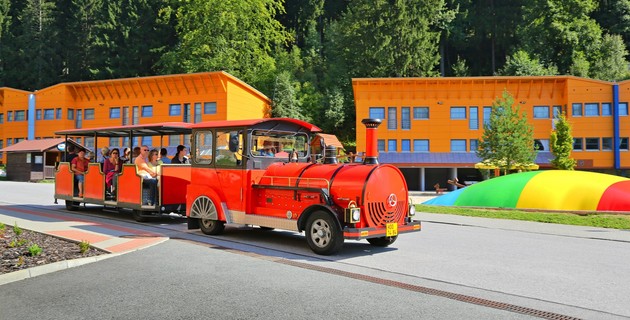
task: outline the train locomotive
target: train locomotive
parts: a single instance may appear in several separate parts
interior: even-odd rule
[[[401,233],[421,231],[421,222],[413,220],[416,208],[410,203],[406,182],[399,169],[391,165],[378,163],[376,129],[381,121],[377,119],[363,119],[367,129],[367,150],[361,163],[338,163],[336,153],[329,149],[321,159],[311,153],[312,145],[318,143],[313,138],[320,128],[298,119],[267,119],[216,122],[192,124],[192,159],[190,181],[186,190],[186,211],[189,229],[200,228],[203,233],[210,235],[222,234],[226,223],[254,225],[267,229],[282,229],[300,232],[304,231],[308,245],[316,254],[327,255],[339,252],[345,239],[366,239],[371,245],[383,247],[391,245]]]

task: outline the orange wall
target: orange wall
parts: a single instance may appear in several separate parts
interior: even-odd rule
[[[11,111],[13,119],[15,118],[15,111],[25,111],[25,115],[28,110],[28,99],[31,92],[7,88],[0,88],[0,113],[3,114],[4,123],[0,124],[0,139],[4,148],[8,146],[8,137],[12,140],[16,138],[21,138],[26,139],[27,137],[28,122],[26,120],[22,121],[8,121],[8,111]],[[6,154],[2,153],[0,160],[6,164]]]
[[[357,152],[365,152],[365,128],[360,120],[369,116],[369,107],[384,107],[387,119],[388,107],[395,107],[397,112],[397,130],[388,130],[386,118],[378,129],[378,138],[386,141],[386,150],[388,139],[397,139],[397,152],[401,152],[401,139],[410,139],[413,153],[413,139],[429,139],[430,152],[451,152],[451,139],[465,139],[467,143],[467,152],[471,152],[469,143],[471,139],[481,139],[483,132],[483,106],[490,106],[506,89],[514,98],[514,102],[526,116],[534,128],[534,138],[548,140],[552,129],[552,118],[553,106],[561,106],[564,111],[568,111],[568,118],[573,127],[573,136],[577,138],[596,137],[613,137],[613,116],[601,116],[601,103],[612,103],[613,92],[611,83],[568,76],[557,76],[553,77],[480,77],[458,78],[405,78],[353,79],[353,85],[356,108]],[[610,168],[614,166],[613,151],[577,151],[572,154],[584,167]],[[571,109],[572,103],[599,103],[600,116],[573,116]],[[410,107],[411,115],[411,127],[408,131],[401,129],[401,107]],[[429,120],[413,120],[413,107],[429,107]],[[550,117],[542,119],[533,118],[534,106],[549,106]],[[451,107],[466,107],[466,120],[453,120],[450,115]],[[473,106],[478,107],[479,129],[469,129],[470,110]],[[627,151],[621,151],[621,167],[630,168],[630,158]],[[630,100],[630,83],[624,86],[621,102]],[[630,137],[630,131],[622,124],[620,137]],[[627,117],[621,117],[622,123],[629,121]]]
[[[54,132],[75,127],[75,120],[68,120],[68,110],[74,110],[76,119],[77,110],[81,110],[83,114],[82,127],[88,128],[123,125],[123,109],[127,106],[128,124],[132,124],[134,106],[138,108],[137,123],[142,124],[161,122],[180,122],[184,120],[185,103],[191,110],[188,122],[195,122],[195,104],[201,105],[201,121],[262,118],[266,116],[264,110],[269,109],[270,99],[236,78],[224,72],[208,72],[204,73],[171,75],[136,78],[66,83],[58,84],[36,92],[36,108],[44,114],[44,109],[54,109],[55,116],[57,107],[62,109],[62,119],[42,120],[35,120],[35,138],[54,137]],[[12,89],[4,91],[5,98],[0,110],[28,110],[28,94]],[[0,111],[5,114],[5,123],[0,128],[0,139],[13,138],[28,138],[28,121],[6,123],[6,111]],[[206,102],[216,102],[216,114],[205,114],[203,108]],[[180,104],[180,115],[169,116],[169,108],[171,104]],[[152,116],[142,117],[142,106],[152,106]],[[121,118],[110,119],[111,108],[120,108]],[[168,145],[168,139],[164,138],[162,144],[157,137],[153,139],[153,146]],[[98,147],[109,145],[109,139],[99,139]],[[86,110],[94,110],[94,119],[86,119]],[[14,90],[23,95],[20,99],[12,97]]]

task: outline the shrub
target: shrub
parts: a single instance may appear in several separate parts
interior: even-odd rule
[[[15,234],[15,235],[19,237],[22,233],[24,231],[19,227],[18,226],[16,222],[13,227],[13,231]]]
[[[28,249],[31,256],[36,256],[41,254],[43,250],[36,244],[32,244]]]
[[[84,240],[82,240],[79,244],[79,246],[81,254],[85,254],[90,248],[90,243],[88,241]]]

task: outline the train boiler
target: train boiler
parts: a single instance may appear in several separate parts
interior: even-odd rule
[[[341,249],[345,239],[359,240],[366,239],[371,245],[384,247],[392,244],[401,233],[419,231],[421,227],[420,221],[414,221],[415,207],[410,204],[406,182],[399,169],[391,165],[378,163],[376,143],[376,129],[381,121],[376,119],[366,119],[362,121],[367,127],[367,150],[362,163],[338,163],[335,152],[326,148],[325,156],[318,160],[310,153],[314,135],[320,129],[305,122],[293,119],[265,119],[225,123],[223,128],[210,128],[205,123],[193,128],[193,149],[198,151],[194,154],[191,182],[187,191],[187,214],[189,218],[189,228],[201,228],[202,232],[215,235],[223,232],[225,223],[255,225],[268,229],[274,228],[304,232],[309,246],[315,253],[325,255],[333,254]]]

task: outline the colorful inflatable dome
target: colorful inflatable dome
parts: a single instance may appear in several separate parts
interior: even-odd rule
[[[512,174],[491,179],[452,192],[422,203],[428,205],[493,207],[562,210],[573,211],[577,210],[600,211],[630,211],[630,179],[612,175],[581,171],[569,171],[555,170],[553,171],[537,171]]]

